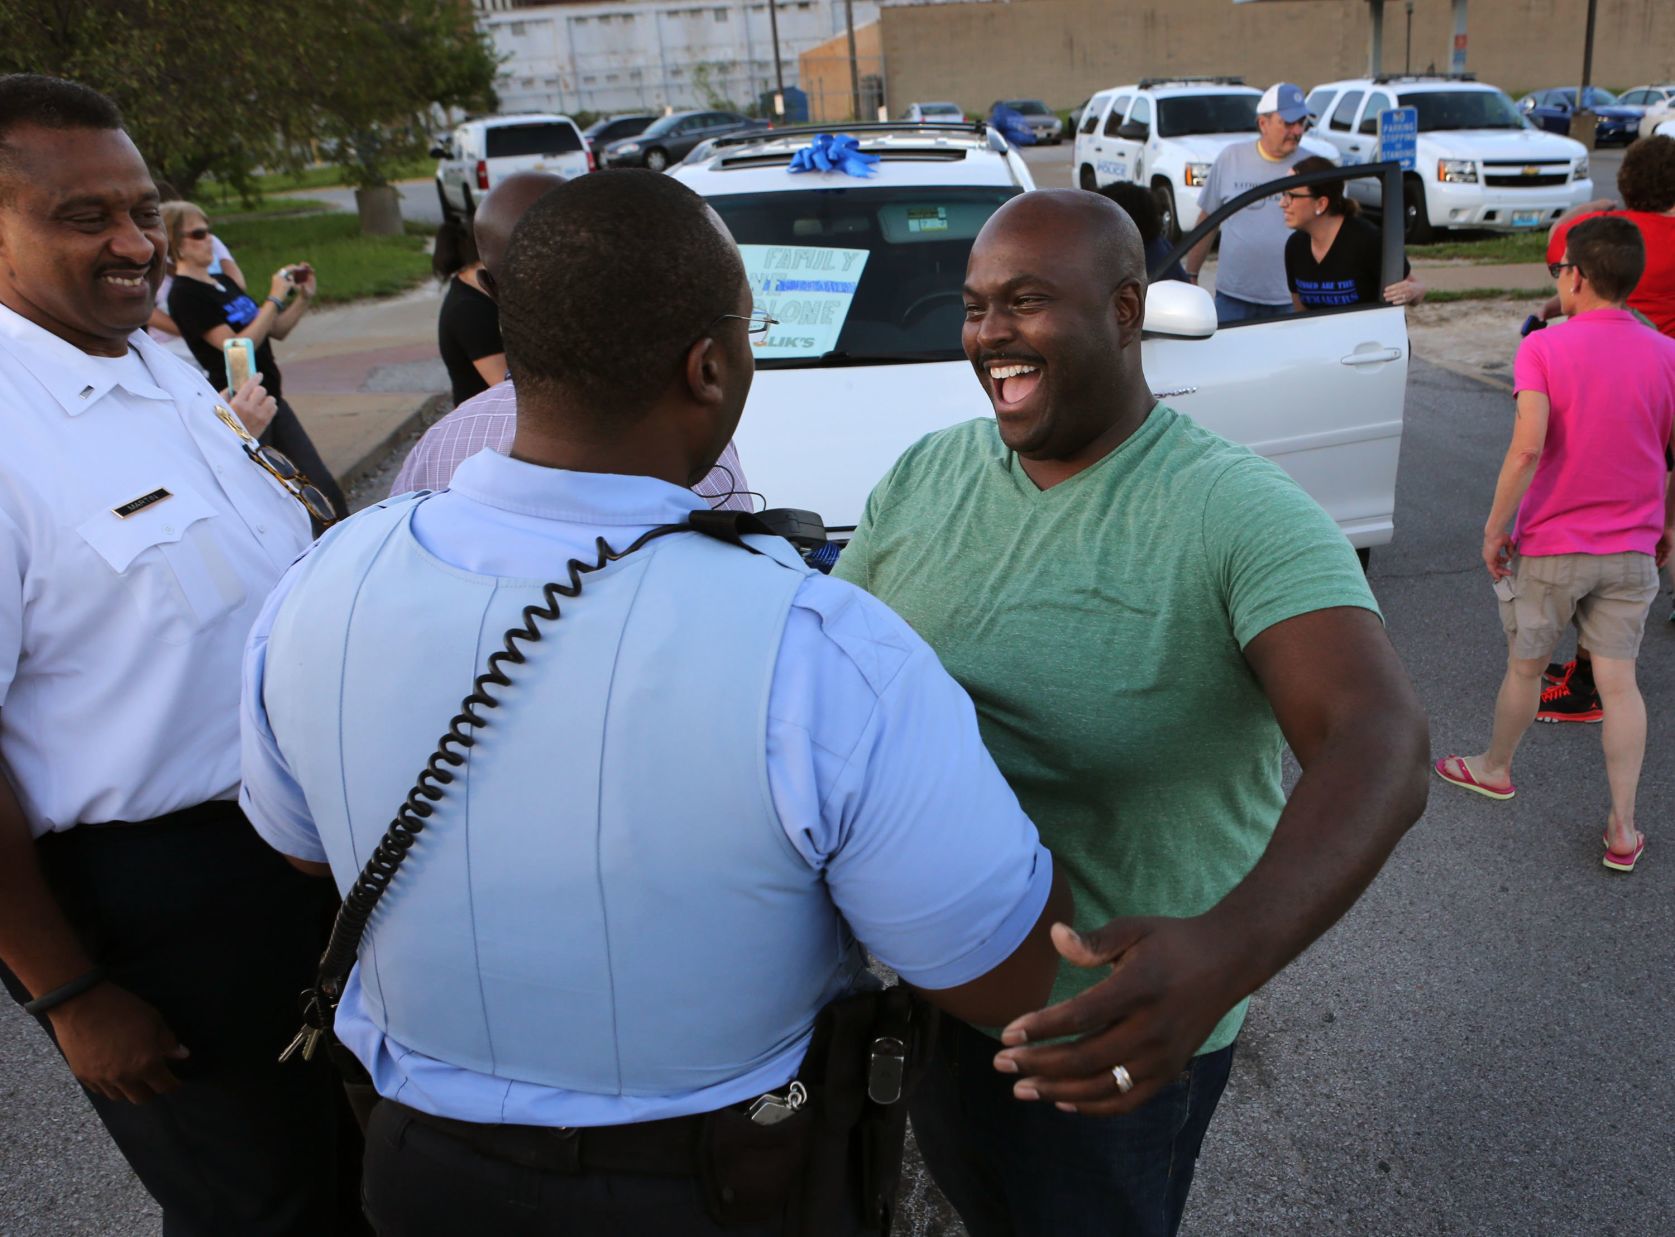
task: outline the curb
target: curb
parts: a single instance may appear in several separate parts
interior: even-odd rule
[[[439,418],[437,413],[450,404],[450,393],[438,392],[424,397],[409,414],[390,429],[380,440],[346,468],[333,474],[339,486],[346,494],[364,476],[378,466],[396,442],[416,428],[429,425]]]

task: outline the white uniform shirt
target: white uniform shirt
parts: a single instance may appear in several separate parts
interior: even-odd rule
[[[0,685],[0,750],[34,835],[93,822],[149,819],[202,802],[236,797],[238,782],[238,702],[242,646],[269,591],[309,542],[309,523],[300,503],[244,453],[238,436],[215,416],[217,397],[203,376],[136,331],[125,358],[95,358],[0,305]]]

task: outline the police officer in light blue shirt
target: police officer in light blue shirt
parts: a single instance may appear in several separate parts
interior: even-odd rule
[[[789,1103],[820,1011],[862,980],[865,946],[938,1007],[991,1026],[1043,1002],[1056,967],[1047,929],[1070,914],[1065,884],[979,740],[972,704],[913,632],[875,598],[807,569],[785,541],[756,535],[732,544],[691,530],[687,517],[705,506],[690,490],[732,436],[753,376],[750,335],[761,328],[737,250],[716,216],[684,185],[652,173],[618,172],[571,181],[546,196],[519,222],[500,282],[503,330],[519,403],[511,456],[486,451],[463,464],[446,492],[397,498],[336,528],[283,580],[254,629],[245,664],[243,805],[263,836],[297,865],[351,886],[508,628],[535,629],[478,706],[407,856],[372,915],[335,1026],[382,1096],[369,1121],[365,1198],[380,1233],[788,1233],[789,1204],[735,1216],[706,1175],[719,1113]]]

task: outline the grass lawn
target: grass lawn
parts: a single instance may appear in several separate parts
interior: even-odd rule
[[[1507,234],[1480,234],[1474,239],[1460,239],[1424,245],[1409,245],[1406,250],[1410,259],[1462,260],[1477,264],[1544,263],[1548,232],[1543,228],[1531,231]]]
[[[1554,289],[1519,289],[1485,287],[1456,290],[1430,290],[1426,292],[1425,303],[1442,303],[1483,300],[1544,301],[1553,295]]]
[[[215,233],[230,247],[249,283],[248,291],[255,297],[266,295],[272,273],[283,265],[305,261],[316,268],[321,305],[401,293],[430,278],[430,258],[425,251],[429,228],[408,222],[406,234],[395,237],[363,237],[355,213],[316,210],[273,213],[272,206],[284,199],[268,199],[260,211],[212,214]]]
[[[341,170],[333,164],[304,169],[296,173],[282,171],[258,175],[254,179],[254,188],[262,195],[306,189],[334,188],[345,184]],[[434,175],[437,160],[422,155],[395,165],[389,170],[391,182]],[[198,190],[205,199],[220,201],[236,200],[237,194],[233,189],[207,178],[201,182]]]

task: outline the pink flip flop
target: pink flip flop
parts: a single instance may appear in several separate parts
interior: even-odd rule
[[[1606,846],[1606,850],[1603,860],[1603,866],[1616,871],[1632,872],[1645,848],[1645,837],[1637,832],[1637,844],[1632,853],[1625,854],[1611,850],[1608,838],[1602,838]]]
[[[1495,800],[1509,800],[1516,794],[1515,788],[1511,783],[1499,788],[1480,782],[1471,772],[1463,756],[1445,756],[1434,763],[1433,771],[1445,781]],[[1457,763],[1459,772],[1451,773],[1447,767],[1451,761]]]

